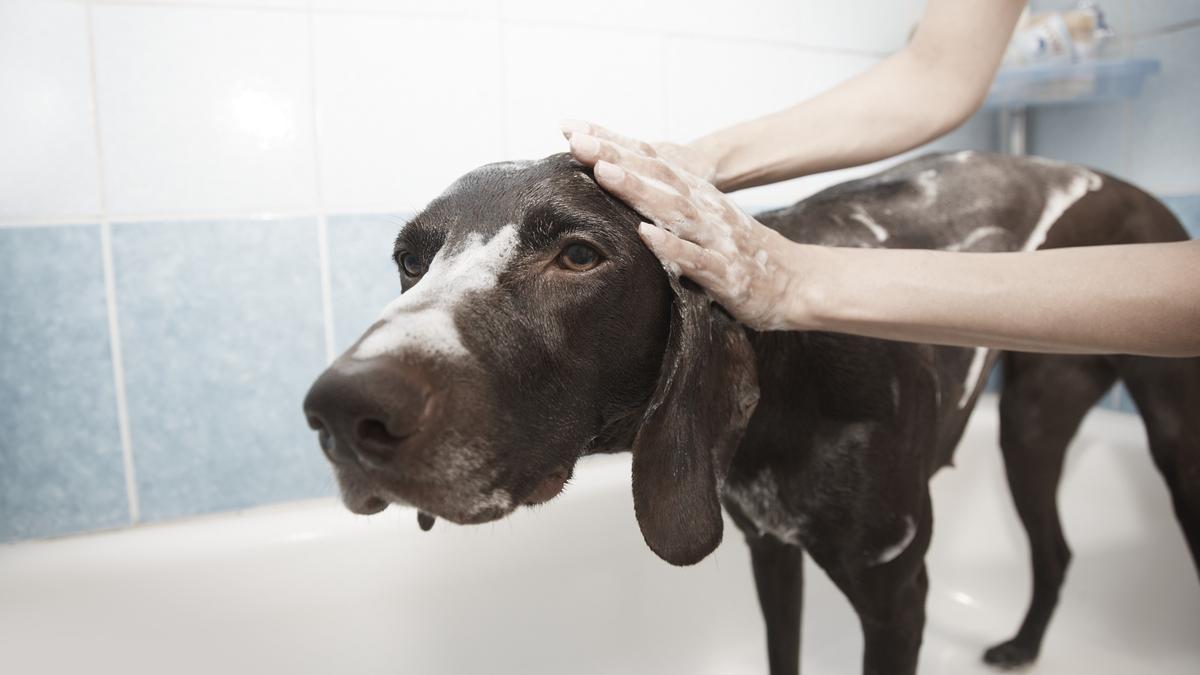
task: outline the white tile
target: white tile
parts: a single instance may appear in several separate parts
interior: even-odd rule
[[[316,16],[316,81],[322,181],[325,203],[330,209],[345,211],[412,211],[443,191],[454,178],[481,164],[504,159],[501,149],[499,28],[495,21],[474,22],[382,15],[329,14]]]
[[[779,110],[816,95],[870,67],[878,60],[871,57],[765,44],[754,44],[707,38],[673,38],[668,41],[666,71],[669,138],[678,141],[688,141],[727,126]],[[818,190],[846,179],[871,172],[867,169],[812,176],[738,192],[734,199],[748,208],[766,208],[787,205]],[[804,139],[794,139],[799,147]]]
[[[1130,25],[1124,27],[1125,31],[1139,33],[1160,30],[1167,27],[1194,20],[1200,19],[1200,3],[1195,0],[1128,0],[1131,6],[1129,7]],[[1103,5],[1107,12],[1107,4]],[[1122,29],[1118,24],[1118,30]]]
[[[310,209],[315,191],[307,18],[303,13],[200,8],[103,5],[94,9],[101,135],[109,210],[119,215],[154,213]]]
[[[773,45],[761,45],[702,38],[674,38],[668,40],[666,67],[668,130],[673,139],[689,140],[722,127],[773,112],[811,97],[867,69],[878,60],[872,57],[825,52]]]
[[[308,7],[309,0],[92,0],[93,4],[101,5],[106,4],[136,4],[174,6],[208,6],[256,9],[266,8],[275,9],[304,9]]]
[[[99,182],[96,161],[85,8],[77,3],[53,1],[21,0],[0,3],[0,217],[6,220],[65,217],[93,214],[99,210]]]
[[[1187,30],[1134,43],[1134,56],[1158,58],[1162,64],[1161,72],[1148,78],[1141,96],[1131,101],[1129,118],[1130,178],[1141,187],[1160,194],[1181,194],[1200,191],[1200,129],[1197,125],[1197,111],[1200,107],[1200,26]]]
[[[838,2],[783,0],[746,0],[736,4],[714,0],[668,0],[667,29],[684,33],[787,42],[811,46],[822,46],[878,52],[891,52],[904,45],[909,33],[918,21],[923,0],[842,0]]]
[[[478,18],[495,18],[499,11],[499,0],[312,0],[313,8],[319,10],[354,11],[388,12],[448,16],[460,16]]]
[[[544,23],[578,25],[589,27],[612,27],[640,30],[652,30],[661,29],[672,24],[670,3],[639,0],[608,0],[601,5],[593,0],[502,0],[501,15],[503,19],[529,23]]]
[[[506,150],[512,157],[539,157],[567,149],[560,133],[558,121],[565,117],[588,120],[636,137],[655,139],[664,137],[662,39],[656,35],[574,27],[560,28],[508,24],[504,26],[505,112],[508,144]],[[594,47],[601,44],[606,46],[604,56],[598,55]]]

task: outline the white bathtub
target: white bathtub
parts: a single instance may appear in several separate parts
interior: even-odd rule
[[[469,673],[766,673],[763,637],[744,545],[730,524],[725,544],[702,565],[673,569],[645,549],[632,514],[627,456],[585,460],[567,493],[547,506],[486,526],[456,527],[440,521],[430,533],[419,532],[413,512],[394,509],[371,518],[354,517],[331,499],[78,537],[0,547],[0,673],[52,673],[458,674]],[[1098,410],[1090,416],[1071,452],[1061,497],[1068,538],[1076,554],[1063,598],[1035,672],[1061,674],[1200,673],[1200,586],[1135,418]],[[997,447],[995,400],[983,401],[957,455],[959,467],[935,478],[936,529],[930,559],[931,593],[921,673],[958,675],[992,672],[978,661],[982,649],[1014,632],[1028,599],[1027,548],[1007,493]],[[855,615],[819,569],[810,565],[807,575],[803,656],[806,673],[857,673],[862,645]]]

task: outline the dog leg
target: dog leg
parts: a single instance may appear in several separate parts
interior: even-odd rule
[[[1200,406],[1200,359],[1160,359],[1144,357],[1122,357],[1118,362],[1118,369],[1143,419],[1153,459],[1171,493],[1175,513],[1191,552],[1194,564],[1200,575],[1200,420],[1196,417]]]
[[[798,675],[799,669],[803,583],[803,550],[799,547],[784,543],[769,535],[751,535],[746,537],[751,553],[758,598],[766,626],[769,666],[771,675]]]
[[[914,675],[916,669],[925,621],[925,605],[928,588],[928,577],[923,561],[915,575],[890,592],[881,595],[868,593],[866,598],[854,603],[860,617],[864,638],[863,675]]]
[[[1024,620],[1015,637],[985,651],[984,662],[1004,668],[1013,668],[1032,662],[1038,655],[1044,634],[1054,612],[1071,554],[1063,533],[1057,507],[1056,494],[1067,447],[1086,413],[1115,381],[1115,371],[1105,357],[1083,357],[1009,353],[1004,356],[1004,385],[1000,406],[1001,426],[1000,439],[1010,491],[1029,540],[1033,574],[1033,595]]]
[[[917,507],[908,509],[915,521],[915,530],[903,550],[885,561],[873,556],[871,560],[863,561],[861,541],[850,549],[840,547],[827,549],[818,543],[808,550],[813,558],[826,572],[851,603],[859,618],[864,638],[863,675],[915,675],[925,622],[925,604],[928,587],[928,579],[924,559],[932,535],[932,511],[927,489]]]

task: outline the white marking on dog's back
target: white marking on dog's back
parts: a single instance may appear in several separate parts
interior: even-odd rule
[[[916,522],[909,516],[904,517],[905,530],[900,540],[893,545],[888,547],[881,551],[878,557],[872,562],[872,566],[886,564],[898,558],[909,546],[915,538],[917,531]]]
[[[500,271],[504,268],[514,251],[517,238],[516,226],[510,224],[503,228],[485,244],[480,235],[474,234],[462,245],[450,251],[445,245],[436,255],[423,276],[416,284],[385,307],[379,319],[383,323],[374,328],[359,344],[352,354],[353,359],[368,359],[407,348],[451,356],[464,355],[466,351],[454,321],[455,308],[467,294],[493,287]]]
[[[886,241],[889,237],[889,233],[870,216],[862,206],[855,205],[849,217],[855,221],[869,229],[876,239],[880,242]]]
[[[961,409],[967,405],[978,386],[982,374],[982,370],[989,353],[988,349],[981,347],[976,347],[964,381],[962,397],[961,395],[957,405]]]
[[[926,206],[932,205],[935,201],[939,193],[938,182],[938,171],[935,169],[927,169],[919,173],[916,178],[916,182],[924,197],[924,202]]]
[[[993,236],[1002,236],[1007,234],[1007,230],[996,226],[984,226],[972,230],[963,241],[944,247],[948,251],[960,251],[969,250],[981,241]]]
[[[1064,186],[1051,188],[1046,197],[1042,211],[1029,236],[1021,250],[1026,252],[1035,251],[1045,243],[1050,230],[1070,207],[1089,192],[1097,190],[1102,186],[1101,176],[1085,169],[1076,169],[1076,172]],[[964,381],[963,393],[958,403],[960,409],[965,407],[980,384],[983,366],[989,354],[989,350],[976,347]],[[1045,160],[1037,160],[1040,164],[1068,167],[1056,162]]]
[[[1091,171],[1081,170],[1063,188],[1052,188],[1047,195],[1042,212],[1022,250],[1031,251],[1038,249],[1045,242],[1051,228],[1068,209],[1088,192],[1100,189],[1102,182],[1101,177]]]

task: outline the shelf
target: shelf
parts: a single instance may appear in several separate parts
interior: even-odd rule
[[[1078,63],[1026,66],[1002,69],[998,72],[984,105],[988,109],[1003,109],[1097,102],[1136,97],[1140,93],[1146,77],[1160,71],[1160,63],[1154,59],[1105,59]]]

